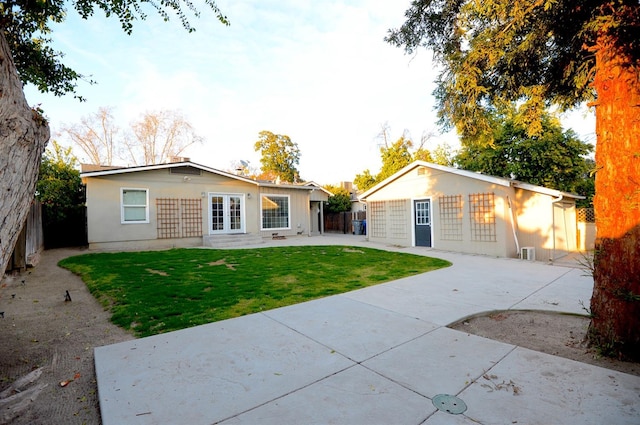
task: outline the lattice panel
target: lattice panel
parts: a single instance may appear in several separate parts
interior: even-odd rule
[[[384,201],[373,201],[368,203],[368,214],[370,214],[370,218],[368,222],[369,230],[371,237],[382,238],[386,237],[386,210]]]
[[[397,238],[406,238],[408,234],[407,204],[407,200],[388,200],[390,237]]]
[[[157,235],[158,239],[162,239],[186,237],[197,237],[202,236],[202,201],[198,198],[190,199],[156,198],[157,220]]]
[[[443,240],[463,241],[462,222],[463,218],[462,195],[452,195],[450,196],[443,196],[439,197],[439,206],[441,238]]]
[[[594,209],[592,208],[579,208],[576,210],[577,214],[577,222],[591,223],[595,223],[595,216]]]
[[[193,199],[180,199],[181,209],[181,237],[198,237],[202,236],[202,201],[198,197]]]
[[[482,193],[478,194],[469,194],[469,206],[471,230],[471,240],[475,241],[492,242],[496,241],[495,201],[494,193]]]
[[[156,198],[157,220],[157,235],[158,239],[176,238],[180,236],[180,216],[179,199]]]

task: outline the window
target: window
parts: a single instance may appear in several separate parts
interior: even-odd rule
[[[290,217],[289,196],[279,195],[262,195],[261,200],[262,229],[285,229],[290,228]]]
[[[149,223],[148,195],[148,189],[137,189],[121,188],[121,221],[123,224],[130,223]]]

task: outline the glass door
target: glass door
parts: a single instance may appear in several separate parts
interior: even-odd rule
[[[225,194],[209,193],[209,200],[210,224],[209,234],[239,233],[244,233],[244,204],[243,206],[244,195],[232,194]]]

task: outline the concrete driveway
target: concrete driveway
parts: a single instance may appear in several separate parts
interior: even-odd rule
[[[451,267],[323,299],[156,336],[95,348],[95,361],[103,425],[148,424],[431,424],[640,424],[640,378],[448,329],[444,326],[473,314],[499,309],[541,309],[583,314],[582,303],[588,305],[594,281],[577,268],[516,260],[457,254],[426,249],[376,246],[357,236],[300,238],[272,243],[350,244],[403,251],[443,258],[453,262]]]

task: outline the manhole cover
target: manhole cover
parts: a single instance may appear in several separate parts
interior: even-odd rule
[[[440,394],[433,397],[432,402],[435,407],[440,410],[452,414],[460,414],[466,411],[467,407],[465,403],[459,398],[455,396],[446,394]]]

